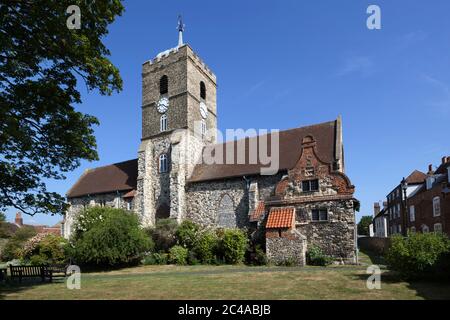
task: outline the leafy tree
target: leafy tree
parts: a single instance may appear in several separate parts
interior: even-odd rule
[[[24,226],[26,227],[19,228],[10,238],[3,249],[0,260],[7,261],[15,259],[19,259],[21,256],[21,252],[27,240],[31,238],[36,235],[36,230],[32,227]]]
[[[64,198],[59,194],[47,191],[45,179],[65,179],[64,173],[72,170],[79,166],[82,159],[92,161],[98,158],[93,128],[99,122],[95,117],[75,111],[74,105],[81,103],[81,96],[77,88],[78,81],[82,79],[88,90],[98,90],[101,95],[109,95],[122,89],[122,81],[118,69],[106,58],[110,53],[101,40],[108,32],[107,28],[123,11],[121,0],[98,0],[94,1],[66,0],[53,1],[43,0],[25,0],[21,1],[3,0],[0,5],[0,186],[0,208],[14,207],[26,214],[45,213],[57,214],[65,210]],[[66,23],[71,14],[65,13],[69,6],[75,4],[79,6],[81,13],[81,29],[69,29]]]
[[[83,213],[83,217],[89,217],[90,222],[81,224],[87,227],[82,232],[78,232],[75,237],[71,240],[71,248],[68,253],[74,257],[77,263],[94,266],[114,266],[132,263],[137,261],[142,257],[145,252],[151,250],[151,241],[146,234],[140,227],[137,215],[121,209],[105,208],[96,207],[88,209]],[[95,212],[101,215],[101,218],[92,220],[92,215],[88,212]]]
[[[2,212],[0,212],[0,222],[5,222],[6,220],[6,215]]]
[[[369,234],[369,225],[372,224],[372,216],[363,216],[357,226],[358,234],[360,235],[364,235],[368,236]]]

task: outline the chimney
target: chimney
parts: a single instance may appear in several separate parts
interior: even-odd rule
[[[387,201],[383,201],[383,209],[386,209],[388,205]]]
[[[443,157],[442,158],[442,164],[445,164],[447,161],[447,157],[445,156]]]
[[[433,165],[431,164],[429,164],[428,169],[427,175],[433,175],[434,171],[433,173]]]
[[[23,219],[20,212],[17,212],[15,218],[15,224],[20,227],[24,226],[23,225]]]
[[[374,216],[377,216],[379,214],[380,210],[380,206],[379,202],[375,202],[374,205]]]

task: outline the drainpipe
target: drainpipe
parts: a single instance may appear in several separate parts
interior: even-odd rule
[[[358,265],[359,263],[359,256],[358,239],[358,235],[356,219],[356,211],[354,208],[354,234],[355,240],[354,244],[355,252],[355,264]]]

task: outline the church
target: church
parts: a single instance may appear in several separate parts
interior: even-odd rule
[[[345,168],[341,118],[313,125],[243,138],[219,143],[217,127],[216,76],[188,44],[182,43],[183,25],[179,24],[179,46],[160,53],[142,65],[142,136],[136,159],[87,170],[83,174],[67,193],[67,200],[70,205],[64,217],[64,236],[69,239],[76,216],[87,206],[109,206],[134,211],[139,217],[143,227],[153,227],[158,219],[172,218],[179,222],[189,219],[204,226],[226,228],[245,228],[263,236],[268,260],[280,264],[287,259],[294,259],[298,265],[305,265],[308,247],[317,246],[340,263],[354,263],[356,258],[356,236],[355,211],[359,209],[359,202],[353,196],[355,188],[345,173]],[[275,163],[274,169],[267,168]]]

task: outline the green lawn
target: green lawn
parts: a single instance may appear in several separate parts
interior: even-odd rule
[[[22,284],[0,284],[0,299],[353,299],[450,299],[450,284],[422,282],[412,283],[398,281],[389,271],[383,270],[381,290],[367,290],[366,285],[366,266],[293,267],[203,266],[142,266],[106,272],[82,274],[81,290],[68,290],[64,282],[48,284],[34,283]],[[370,263],[370,257],[362,255],[362,263]]]

